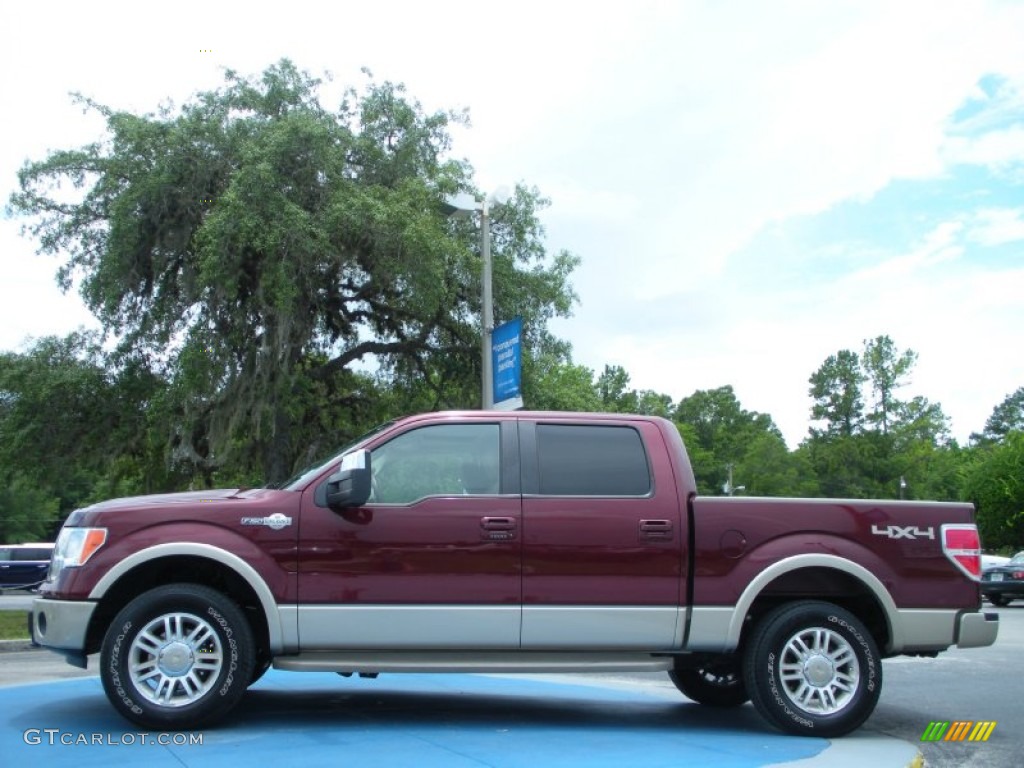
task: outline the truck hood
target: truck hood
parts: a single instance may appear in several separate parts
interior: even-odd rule
[[[270,489],[215,489],[213,490],[193,491],[118,498],[97,503],[87,508],[91,511],[102,511],[110,509],[156,505],[195,504],[217,502],[232,499],[243,501],[262,496],[269,492],[275,492]]]
[[[137,523],[144,519],[152,521],[157,518],[168,520],[201,519],[205,520],[234,519],[244,510],[247,515],[270,514],[277,512],[291,513],[300,496],[291,490],[281,490],[274,488],[220,488],[213,490],[191,490],[178,494],[153,494],[149,496],[134,496],[97,503],[71,512],[64,525],[104,525],[123,521]]]

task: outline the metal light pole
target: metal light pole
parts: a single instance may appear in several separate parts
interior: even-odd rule
[[[492,275],[491,242],[488,199],[484,199],[481,210],[481,228],[482,276],[482,323],[481,346],[482,374],[482,409],[489,410],[494,408],[493,393],[493,363],[491,351],[491,342],[494,325],[493,318]]]
[[[494,328],[493,313],[491,240],[490,231],[490,204],[501,205],[509,199],[509,193],[506,187],[499,187],[493,194],[480,202],[468,195],[462,194],[447,199],[444,209],[448,215],[466,215],[478,209],[481,213],[482,298],[481,331],[482,408],[487,411],[494,408],[493,365],[491,350],[491,341]]]
[[[733,464],[729,463],[727,466],[728,474],[727,480],[723,487],[724,493],[729,496],[733,496],[737,492],[745,491],[745,486],[733,486]]]

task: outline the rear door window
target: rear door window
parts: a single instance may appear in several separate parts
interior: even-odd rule
[[[539,491],[541,495],[568,496],[646,496],[652,491],[649,464],[639,431],[627,426],[538,424],[536,429],[539,472]]]

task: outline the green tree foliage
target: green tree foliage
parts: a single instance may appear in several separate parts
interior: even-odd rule
[[[0,543],[20,543],[40,541],[52,541],[61,519],[59,512],[59,500],[36,487],[32,481],[19,474],[9,474],[0,488]]]
[[[1024,431],[1011,431],[1006,433],[1002,442],[989,444],[978,449],[973,455],[964,472],[964,489],[966,497],[976,505],[979,527],[986,547],[995,548],[1004,547],[1018,549],[1024,541]]]
[[[575,364],[552,354],[544,354],[535,359],[524,359],[524,398],[531,408],[539,410],[591,412],[602,410],[603,404],[595,386],[593,371],[584,366]]]
[[[637,401],[636,412],[640,414],[658,416],[670,419],[675,409],[675,407],[670,396],[663,393],[659,393],[652,390],[640,390],[637,394]]]
[[[169,106],[156,115],[134,115],[82,98],[83,105],[106,119],[107,137],[80,149],[58,151],[21,169],[11,209],[32,219],[27,231],[39,239],[40,251],[63,258],[58,277],[65,290],[76,284],[87,305],[118,342],[117,355],[139,361],[168,382],[162,405],[173,417],[173,463],[204,483],[233,478],[284,479],[323,433],[338,443],[361,432],[372,411],[373,386],[358,370],[377,368],[377,383],[412,395],[409,403],[475,406],[479,396],[466,382],[479,381],[479,234],[473,222],[446,219],[440,209],[445,195],[474,190],[468,163],[449,159],[449,126],[466,118],[455,112],[427,113],[397,85],[370,81],[363,92],[350,91],[335,112],[322,106],[317,81],[284,60],[253,80],[228,72],[223,89],[199,94],[174,114]],[[511,201],[494,214],[493,233],[496,320],[522,315],[529,349],[536,354],[566,351],[545,329],[549,318],[568,314],[575,299],[567,279],[578,260],[566,252],[548,256],[537,214],[546,203],[537,191],[519,187]],[[65,181],[83,192],[78,202],[67,202]]]
[[[834,355],[829,356],[822,365],[810,378],[810,395],[814,402],[811,415],[813,420],[825,422],[824,434],[831,437],[848,437],[860,431],[864,417],[863,409],[862,386],[866,379],[857,353],[847,350],[841,350]]]
[[[69,498],[62,489],[81,488],[97,483],[97,494],[124,483],[135,490],[148,490],[150,480],[159,486],[162,479],[158,466],[153,465],[150,428],[159,417],[163,382],[137,360],[107,361],[94,334],[78,332],[63,338],[49,337],[38,340],[25,354],[7,353],[0,355],[0,456],[4,467],[13,467],[42,486],[53,487],[62,500],[62,509]],[[84,498],[78,489],[72,493],[76,500]]]
[[[889,336],[882,335],[865,341],[862,355],[844,349],[829,357],[809,380],[813,419],[824,422],[824,429],[811,429],[804,446],[824,496],[859,498],[918,498],[951,499],[956,497],[959,459],[949,437],[948,420],[939,405],[919,396],[904,400],[897,398],[897,391],[905,385],[917,358],[913,350],[900,350]],[[864,411],[865,389],[872,395],[872,406]]]
[[[630,377],[626,370],[620,366],[610,366],[606,365],[603,372],[597,379],[596,386],[601,403],[601,410],[607,412],[636,413],[639,405],[638,394],[635,390],[629,389]]]
[[[23,504],[29,516],[39,519],[43,528],[50,528],[58,516],[87,501],[105,497],[158,490],[171,483],[164,454],[171,436],[155,428],[170,415],[161,406],[165,394],[163,382],[135,359],[107,360],[94,334],[79,332],[63,338],[48,337],[38,340],[26,353],[0,353],[0,479],[9,489],[5,503],[8,516],[22,514],[16,510]]]
[[[916,362],[917,354],[911,350],[899,351],[890,337],[886,335],[880,335],[873,339],[865,340],[862,364],[874,398],[874,409],[867,417],[883,434],[887,434],[891,424],[901,418],[904,404],[896,398],[896,390],[905,385],[905,380]]]
[[[732,387],[728,385],[711,390],[699,390],[680,401],[675,410],[674,419],[677,423],[688,426],[692,437],[687,444],[692,453],[694,445],[699,447],[701,452],[690,456],[699,490],[707,494],[720,494],[728,479],[728,465],[734,465],[734,484],[747,486],[749,478],[735,476],[735,466],[741,463],[757,438],[770,435],[781,440],[781,434],[769,415],[743,409]]]
[[[899,472],[892,462],[891,442],[879,433],[866,432],[848,437],[838,437],[833,439],[813,438],[805,442],[803,447],[807,453],[822,496],[834,498],[898,498],[900,493]]]
[[[753,438],[747,446],[742,459],[734,468],[734,483],[742,482],[744,487],[743,496],[812,497],[819,494],[818,484],[808,457],[804,450],[789,451],[784,441],[778,434],[766,432]]]
[[[1002,442],[1010,431],[1024,431],[1024,387],[1020,387],[1014,392],[1010,394],[998,405],[994,409],[986,423],[982,433],[973,433],[971,437],[975,442]]]

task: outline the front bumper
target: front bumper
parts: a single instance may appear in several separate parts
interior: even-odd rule
[[[83,601],[55,600],[44,598],[37,598],[33,601],[30,624],[33,644],[61,651],[83,652],[90,621],[97,604],[93,602]]]
[[[960,615],[957,647],[963,648],[980,647],[992,645],[995,641],[998,634],[999,622],[999,613],[987,613],[973,612]]]

